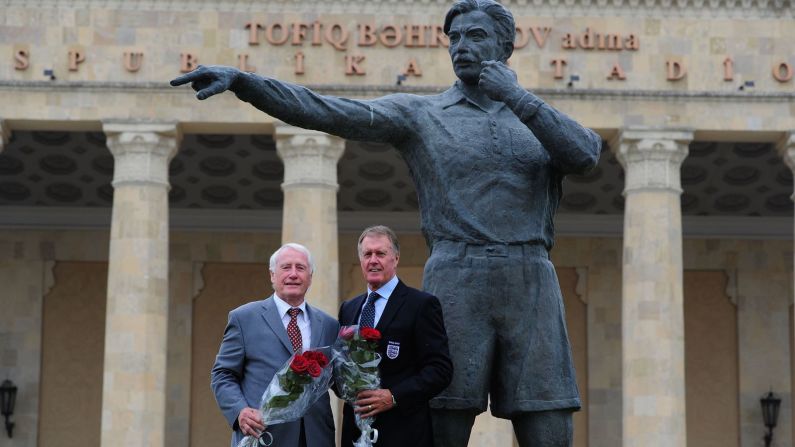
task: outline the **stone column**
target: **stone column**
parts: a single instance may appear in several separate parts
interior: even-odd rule
[[[795,178],[795,130],[787,133],[779,143],[777,148],[788,167],[792,170]],[[795,409],[793,409],[793,396],[795,396],[795,358],[790,358],[790,398],[781,403],[783,407],[789,402],[790,418],[791,427],[795,427]],[[787,297],[788,309],[791,313],[795,311],[793,304],[795,298],[791,295]],[[795,338],[792,338],[793,332],[788,332],[790,337],[789,342],[790,347],[795,347]],[[789,315],[789,321],[795,321],[795,315]],[[793,442],[795,442],[795,433],[791,433]],[[795,193],[790,197],[795,202]],[[793,279],[790,279],[791,284]]]
[[[617,144],[611,145],[625,170],[625,198],[622,276],[623,447],[665,447],[686,445],[682,236],[680,197],[681,193],[680,167],[688,152],[688,144],[692,139],[692,131],[626,129],[619,134]]]
[[[179,137],[176,124],[161,124],[106,123],[103,127],[109,148],[114,158],[114,193],[110,240],[101,433],[101,446],[164,447],[167,335],[167,322],[169,299],[168,275],[169,269],[168,164],[177,151]]]
[[[336,316],[339,308],[339,270],[337,204],[337,163],[344,152],[345,140],[315,131],[279,124],[275,133],[277,151],[284,164],[284,180],[282,187],[284,193],[282,239],[283,243],[296,242],[307,246],[314,256],[316,268],[307,298],[310,304],[317,306],[331,315]]]

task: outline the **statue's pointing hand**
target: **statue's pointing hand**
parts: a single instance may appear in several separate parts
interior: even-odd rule
[[[507,99],[520,94],[524,94],[524,91],[518,83],[517,76],[515,72],[502,62],[496,61],[484,61],[481,63],[482,69],[480,75],[478,86],[490,99],[503,102]]]
[[[195,70],[186,74],[180,76],[169,82],[173,86],[179,86],[184,84],[191,83],[192,90],[197,91],[196,96],[199,100],[203,100],[212,96],[230,89],[242,72],[237,69],[232,67],[222,66],[207,66],[199,65]]]

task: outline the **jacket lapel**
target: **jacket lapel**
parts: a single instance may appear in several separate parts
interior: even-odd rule
[[[311,337],[310,348],[319,347],[320,342],[323,338],[323,332],[325,328],[322,322],[322,319],[320,313],[316,311],[316,309],[308,304],[307,303],[306,307],[310,323],[311,333]]]
[[[386,329],[397,314],[399,310],[405,302],[404,296],[408,290],[406,286],[400,281],[399,281],[393,292],[387,301],[386,306],[382,314],[376,327],[383,334]]]
[[[352,299],[350,303],[347,307],[348,311],[346,313],[343,317],[344,322],[340,322],[341,325],[354,325],[358,324],[358,319],[361,312],[362,305],[366,297],[366,294],[356,296],[358,297]]]
[[[293,348],[278,312],[277,306],[275,304],[273,297],[271,296],[263,302],[262,307],[263,307],[262,316],[266,323],[281,342],[287,351],[291,354],[293,353]]]

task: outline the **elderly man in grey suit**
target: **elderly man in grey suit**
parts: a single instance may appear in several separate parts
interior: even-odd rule
[[[314,266],[310,252],[303,245],[288,243],[277,250],[270,258],[270,275],[275,293],[267,299],[248,303],[230,312],[226,328],[211,376],[211,385],[221,411],[233,430],[232,443],[233,447],[246,435],[259,435],[264,428],[258,409],[262,395],[277,370],[296,352],[303,352],[311,347],[330,346],[336,338],[339,326],[336,319],[306,303],[305,294],[311,283]],[[304,417],[297,421],[267,427],[274,439],[274,446],[334,447],[335,432],[329,397],[327,393],[315,403]]]

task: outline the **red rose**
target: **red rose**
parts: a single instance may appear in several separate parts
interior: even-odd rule
[[[308,366],[307,371],[310,376],[314,378],[316,378],[320,376],[322,372],[322,367],[316,361],[312,360],[308,361]]]
[[[309,360],[313,360],[318,363],[321,368],[325,367],[329,363],[327,358],[322,352],[318,351],[309,351],[302,354]]]
[[[340,329],[339,333],[339,337],[344,340],[348,340],[352,339],[355,332],[355,328],[350,326],[345,326]]]
[[[360,335],[364,340],[372,342],[376,342],[381,339],[381,335],[380,331],[374,328],[366,327],[360,329]]]
[[[300,374],[306,372],[309,366],[309,360],[301,354],[296,354],[291,363],[290,368],[296,373]]]

